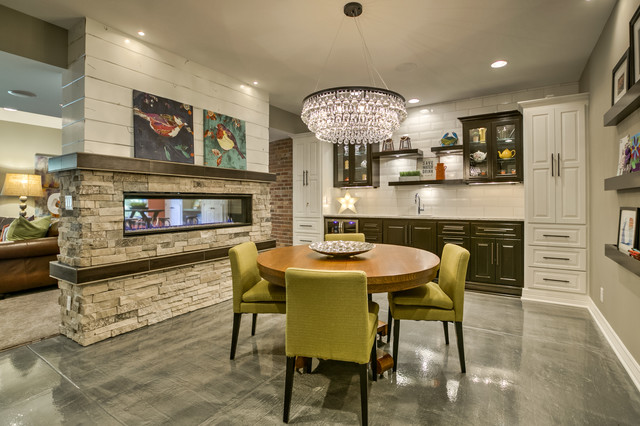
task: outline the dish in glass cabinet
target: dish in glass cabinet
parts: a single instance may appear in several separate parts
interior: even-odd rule
[[[373,249],[375,245],[367,242],[353,241],[344,241],[340,240],[338,241],[332,241],[316,242],[309,245],[310,249],[319,253],[332,256],[341,257],[348,257],[367,252]]]

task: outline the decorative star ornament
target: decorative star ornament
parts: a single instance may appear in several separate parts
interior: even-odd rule
[[[346,196],[336,199],[342,204],[338,213],[341,213],[346,210],[350,210],[354,212],[355,213],[357,213],[355,205],[355,203],[360,199],[358,198],[351,197],[351,196],[347,191],[345,195]]]

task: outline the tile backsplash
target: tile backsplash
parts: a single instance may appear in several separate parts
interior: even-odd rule
[[[421,214],[425,216],[448,217],[524,219],[524,184],[469,185],[389,186],[389,181],[398,181],[399,171],[422,170],[421,160],[403,158],[382,158],[380,162],[380,188],[349,188],[350,195],[359,198],[356,207],[359,214],[388,216],[393,215],[417,215],[416,195],[418,193],[425,209]],[[517,110],[517,102],[553,96],[560,96],[578,93],[578,82],[533,89],[417,107],[408,109],[408,116],[394,136],[394,145],[399,146],[400,137],[407,134],[411,139],[411,147],[421,149],[425,157],[435,157],[430,148],[440,145],[440,140],[445,133],[455,132],[462,141],[462,125],[458,117],[512,110]],[[462,155],[441,155],[439,161],[446,164],[445,179],[463,179],[463,162]],[[343,196],[347,189],[328,188],[323,193],[324,214],[337,214],[340,205],[336,198]]]

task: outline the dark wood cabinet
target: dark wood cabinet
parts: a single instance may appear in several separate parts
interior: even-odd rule
[[[359,221],[358,232],[364,233],[366,242],[375,243],[383,243],[383,234],[382,219],[372,219],[366,218],[364,219],[360,218]]]
[[[383,242],[386,244],[405,245],[404,246],[408,245],[408,220],[398,219],[399,220],[391,219],[384,219],[383,222]]]
[[[378,144],[334,144],[334,187],[372,186],[379,187],[379,161],[373,161],[373,153],[378,151]]]
[[[436,253],[437,249],[437,229],[435,221],[427,220],[413,220],[408,223],[408,244],[406,245]]]
[[[468,288],[512,294],[521,295],[524,279],[524,258],[522,238],[522,224],[511,222],[471,222],[470,252],[471,256]]]
[[[517,110],[498,113],[458,118],[463,124],[463,164],[464,180],[468,182],[523,182],[522,116]]]

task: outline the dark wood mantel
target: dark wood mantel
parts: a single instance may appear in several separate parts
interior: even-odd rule
[[[88,153],[72,153],[49,159],[48,168],[49,172],[56,172],[79,169],[146,174],[155,175],[174,176],[251,181],[270,183],[276,181],[276,175],[271,173],[210,167],[201,165],[186,164],[145,159],[112,156]]]

